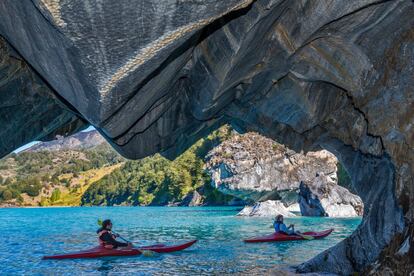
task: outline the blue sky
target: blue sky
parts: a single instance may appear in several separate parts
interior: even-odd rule
[[[41,143],[38,141],[33,141],[29,143],[24,145],[13,151],[15,153],[21,152],[22,151],[38,143]],[[85,132],[90,131],[96,129],[92,126],[89,126],[88,128],[82,131],[83,132]]]

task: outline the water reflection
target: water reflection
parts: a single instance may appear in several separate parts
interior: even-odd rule
[[[97,269],[98,271],[103,272],[107,272],[113,269],[113,261],[108,260],[104,260],[104,262],[103,260],[101,264]],[[103,275],[107,275],[106,273]]]

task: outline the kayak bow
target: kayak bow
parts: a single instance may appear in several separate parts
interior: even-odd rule
[[[109,249],[99,246],[89,249],[81,251],[66,254],[47,256],[45,256],[41,259],[63,259],[86,258],[94,258],[114,256],[132,256],[139,255],[143,253],[143,251],[151,251],[159,253],[167,253],[184,250],[192,245],[197,242],[197,240],[193,240],[182,244],[174,245],[157,244],[148,246],[139,247],[128,249],[125,248]]]
[[[289,235],[281,233],[273,233],[273,234],[257,237],[250,238],[243,241],[251,243],[264,242],[277,242],[288,241],[301,240],[305,240],[305,238],[301,236],[297,235]],[[307,236],[310,236],[316,239],[324,238],[325,237],[329,235],[335,229],[324,230],[326,231],[316,232],[306,232],[300,234]]]

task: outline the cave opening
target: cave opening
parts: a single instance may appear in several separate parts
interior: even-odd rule
[[[340,274],[350,274],[356,271],[367,271],[374,268],[368,265],[379,258],[382,250],[390,244],[396,236],[400,237],[405,225],[403,211],[399,201],[396,197],[395,182],[395,167],[387,154],[380,155],[363,152],[352,147],[335,138],[323,135],[315,140],[317,144],[311,144],[307,141],[302,139],[294,140],[298,137],[289,126],[276,124],[277,132],[267,128],[266,134],[276,141],[284,141],[284,144],[296,149],[300,153],[304,146],[312,150],[327,150],[337,158],[339,177],[343,177],[347,180],[342,182],[347,189],[359,197],[363,204],[363,209],[358,213],[363,215],[362,219],[350,236],[336,245],[297,267],[297,272],[315,272],[319,271],[334,272]],[[247,126],[249,130],[263,129],[263,123],[259,126]],[[241,125],[238,120],[236,128]],[[402,250],[397,247],[395,251]]]
[[[277,214],[284,214],[287,220],[296,224],[297,230],[304,231],[308,230],[319,231],[331,228],[337,228],[330,238],[316,243],[306,253],[299,253],[301,246],[281,246],[279,250],[266,247],[259,249],[257,253],[269,251],[279,255],[268,263],[278,266],[287,262],[288,256],[295,255],[295,262],[303,261],[325,250],[348,235],[360,222],[362,203],[358,197],[350,193],[339,185],[352,189],[351,180],[343,166],[332,153],[325,150],[298,153],[255,132],[240,134],[234,131],[228,126],[224,126],[196,143],[174,161],[168,161],[157,155],[136,161],[121,159],[95,130],[89,129],[66,138],[60,137],[56,140],[33,145],[20,154],[11,154],[0,162],[0,174],[13,171],[13,166],[19,167],[22,174],[30,168],[23,166],[28,162],[32,166],[28,172],[34,177],[39,176],[40,181],[46,183],[39,195],[35,194],[35,186],[32,191],[22,190],[25,201],[28,195],[42,200],[37,203],[42,206],[58,206],[66,203],[67,199],[82,191],[84,195],[80,201],[82,205],[120,206],[125,205],[165,205],[176,206],[184,205],[195,206],[209,201],[215,195],[217,205],[224,204],[242,206],[257,203],[263,206],[253,211],[247,206],[236,216],[240,209],[225,221],[209,221],[213,226],[208,226],[216,236],[227,226],[229,237],[244,239],[253,233],[269,233],[272,220]],[[143,186],[135,186],[128,184],[133,182],[152,181],[153,177],[161,172],[177,165],[169,162],[179,162],[188,166],[199,166],[189,157],[193,155],[204,159],[206,169],[211,177],[211,183],[189,192],[179,204],[167,192],[157,196],[166,184],[176,188],[176,183],[171,180],[160,182],[161,190],[156,185],[150,186],[143,194]],[[76,159],[85,156],[100,164],[114,161],[110,166],[104,165],[100,173],[109,173],[101,180],[94,180],[98,175],[88,175],[100,168],[88,167],[86,163],[79,163]],[[36,186],[35,179],[17,179],[9,184],[10,179],[2,183],[4,187],[24,188],[25,183]],[[42,175],[46,169],[51,173],[54,169],[47,166],[54,164],[57,168],[60,163],[51,159],[60,159],[64,168],[61,172],[64,177]],[[99,161],[96,155],[105,157],[105,162]],[[63,156],[73,156],[66,163]],[[259,216],[255,219],[244,219],[244,217]],[[83,178],[89,179],[89,183],[79,181]],[[75,192],[67,194],[66,187]],[[225,212],[206,209],[206,212]],[[218,190],[208,190],[211,186]],[[170,221],[170,227],[174,227],[174,223]],[[143,174],[142,178],[137,177],[139,173]],[[235,208],[225,211],[234,212]],[[176,210],[185,214],[185,210]],[[151,167],[160,169],[152,171]],[[217,195],[218,191],[225,196]]]
[[[51,4],[47,1],[8,1],[0,6],[0,21],[1,123],[0,155],[6,155],[14,148],[34,139],[49,140],[57,134],[69,135],[92,123],[120,153],[134,160],[160,151],[172,159],[211,130],[227,122],[245,132],[256,131],[299,152],[326,149],[334,154],[350,176],[352,189],[364,203],[363,221],[351,236],[335,246],[298,267],[299,272],[323,271],[345,274],[370,271],[381,273],[389,271],[406,274],[413,269],[414,252],[413,227],[414,210],[413,153],[413,22],[412,1],[333,1],[329,5],[322,1],[236,1],[178,1],[179,8],[170,13],[161,12],[164,1],[134,1],[138,9],[118,3],[103,9],[96,3],[88,6],[65,4]],[[21,185],[30,193],[35,194],[37,182]],[[148,14],[131,15],[132,10],[148,10]],[[146,195],[137,200],[151,202],[155,199]],[[16,195],[9,191],[1,194],[9,198]],[[161,9],[144,9],[148,3]],[[189,176],[171,173],[179,180]],[[278,200],[283,196],[272,194],[269,198]],[[168,202],[168,198],[158,197],[159,202]],[[143,24],[135,24],[141,16]]]
[[[345,217],[357,219],[344,219],[344,225],[350,222],[352,231],[348,232],[346,236],[351,235],[348,239],[360,232],[364,225],[362,218],[364,211],[364,203],[360,196],[361,190],[360,186],[355,186],[352,181],[357,181],[362,186],[370,185],[372,179],[362,179],[360,175],[361,166],[366,164],[352,162],[337,152],[322,149],[306,152],[296,152],[288,147],[269,139],[254,132],[248,132],[243,134],[238,134],[214,148],[207,157],[207,164],[212,180],[212,184],[220,191],[243,199],[248,205],[238,215],[246,217],[272,217],[281,214],[297,223],[301,218],[312,217]],[[319,230],[324,230],[322,225],[316,225],[310,220],[305,219],[305,223],[298,222],[302,228],[315,227]],[[309,265],[301,265],[299,271],[313,271]],[[344,272],[345,266],[338,264],[338,272]],[[333,247],[335,248],[347,243],[346,239]],[[323,255],[329,259],[329,250]],[[357,176],[351,175],[356,168]],[[318,266],[314,271],[325,268]],[[352,151],[348,152],[351,156],[356,153]],[[345,146],[343,150],[349,149]],[[350,168],[349,164],[355,166]],[[371,212],[369,206],[367,211]]]

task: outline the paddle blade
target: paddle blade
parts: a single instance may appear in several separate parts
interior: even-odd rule
[[[147,257],[151,257],[155,256],[155,254],[156,252],[149,250],[139,250],[141,251],[143,256]]]
[[[101,219],[98,219],[97,224],[100,226],[102,226],[103,222]]]
[[[299,234],[300,236],[306,240],[312,240],[315,238],[312,236]]]

